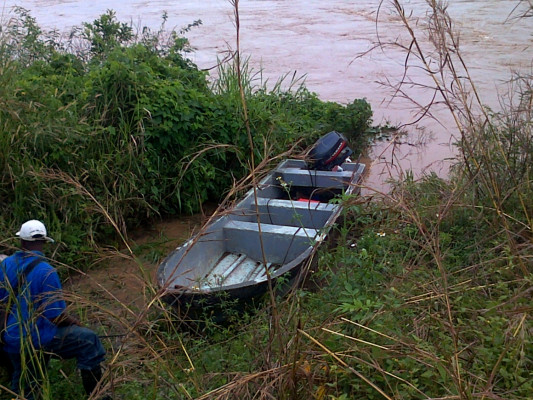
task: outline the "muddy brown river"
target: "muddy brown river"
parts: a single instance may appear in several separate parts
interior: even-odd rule
[[[433,118],[426,117],[412,125],[419,117],[419,109],[404,97],[394,96],[394,90],[383,83],[397,84],[404,74],[405,53],[396,48],[378,49],[364,55],[379,40],[389,42],[406,37],[406,30],[388,0],[240,0],[241,51],[250,57],[250,64],[272,83],[284,74],[305,76],[306,86],[322,99],[345,103],[357,98],[365,98],[372,104],[375,124],[406,125],[407,136],[401,138],[394,147],[389,140],[375,146],[371,155],[373,163],[367,185],[372,189],[387,190],[386,180],[391,176],[396,177],[410,169],[417,178],[422,173],[432,171],[446,177],[458,131],[448,111],[442,107],[433,109]],[[0,0],[1,23],[8,21],[12,7],[17,5],[29,10],[42,28],[67,31],[73,26],[92,21],[108,9],[114,9],[120,21],[130,21],[136,26],[159,27],[164,11],[168,13],[167,27],[183,27],[199,18],[203,24],[186,34],[196,51],[190,57],[201,68],[212,68],[229,48],[235,48],[235,30],[232,4],[228,0],[174,1],[34,0],[20,1]],[[448,10],[454,21],[454,29],[460,33],[461,50],[484,103],[494,109],[499,109],[498,93],[504,93],[512,71],[532,72],[533,18],[515,18],[527,10],[528,2],[516,0],[450,0]],[[424,44],[425,17],[428,8],[424,0],[404,0],[403,4]],[[407,96],[423,105],[431,96],[432,91],[404,85]],[[408,79],[418,83],[428,82],[428,76],[417,67],[416,61],[409,60]]]

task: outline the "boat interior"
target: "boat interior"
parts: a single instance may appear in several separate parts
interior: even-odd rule
[[[268,274],[275,274],[279,268],[292,262],[305,252],[311,249],[317,240],[322,240],[322,234],[334,221],[341,208],[330,200],[343,193],[350,193],[354,190],[353,183],[359,180],[358,174],[362,173],[364,166],[350,163],[343,164],[343,171],[319,171],[306,169],[306,163],[302,160],[287,160],[281,164],[260,183],[256,192],[250,191],[242,201],[230,212],[219,218],[206,229],[165,260],[167,282],[172,288],[207,291],[239,284],[265,281]]]

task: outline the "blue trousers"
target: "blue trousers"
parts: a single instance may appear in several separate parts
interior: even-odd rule
[[[105,357],[105,351],[99,338],[93,331],[87,328],[71,325],[73,326],[59,327],[56,334],[50,343],[42,347],[42,359],[33,355],[27,355],[26,362],[24,367],[28,373],[27,379],[21,379],[23,366],[20,353],[10,353],[9,356],[14,368],[12,379],[12,390],[19,394],[22,388],[28,389],[33,393],[44,373],[38,369],[44,369],[50,356],[56,356],[62,359],[70,359],[75,358],[77,361],[77,367],[82,370],[92,370],[100,365],[103,361]]]

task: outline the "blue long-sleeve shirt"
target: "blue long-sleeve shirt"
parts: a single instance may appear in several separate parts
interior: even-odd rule
[[[57,271],[42,258],[41,262],[37,264],[18,288],[18,295],[16,301],[10,296],[11,290],[18,282],[23,270],[37,257],[44,257],[41,252],[27,252],[19,251],[4,260],[1,266],[0,275],[0,301],[11,305],[3,338],[5,351],[9,353],[19,353],[22,345],[24,344],[29,332],[31,332],[32,343],[35,348],[40,348],[47,345],[57,332],[57,326],[51,321],[63,313],[67,306],[62,295],[62,288]]]

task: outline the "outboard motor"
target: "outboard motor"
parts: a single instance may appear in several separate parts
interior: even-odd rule
[[[332,131],[321,138],[315,143],[308,156],[309,169],[329,171],[342,164],[353,152],[348,145],[346,138],[342,134],[335,131]]]

